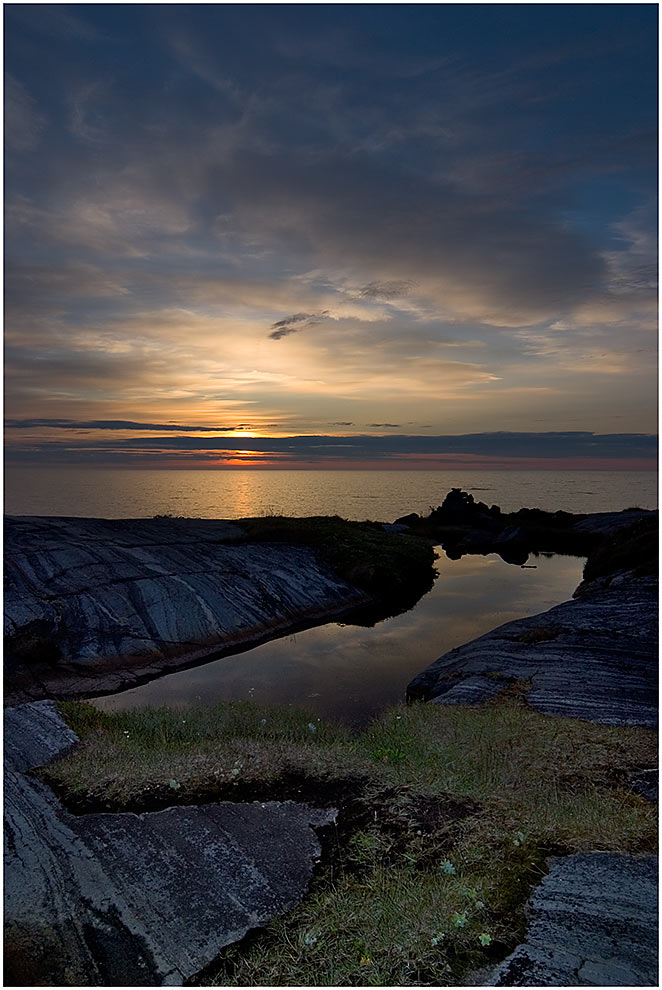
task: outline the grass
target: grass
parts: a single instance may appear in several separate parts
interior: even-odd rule
[[[59,707],[83,741],[72,753],[41,771],[68,804],[85,810],[153,808],[208,799],[299,798],[339,808],[338,824],[326,828],[325,857],[301,906],[226,950],[204,985],[339,986],[462,985],[470,971],[502,958],[520,939],[525,927],[523,907],[531,887],[544,874],[546,855],[596,849],[641,853],[653,851],[656,841],[657,810],[627,787],[629,771],[656,763],[656,734],[650,730],[600,726],[578,720],[549,718],[529,709],[515,688],[486,705],[474,708],[423,704],[389,710],[358,736],[298,709],[274,709],[251,703],[228,703],[178,712],[165,709],[108,714],[82,703],[61,703]]]

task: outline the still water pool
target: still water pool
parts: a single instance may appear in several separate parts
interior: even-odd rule
[[[412,610],[367,628],[335,622],[312,628],[191,669],[173,673],[113,696],[95,699],[93,703],[110,712],[151,705],[176,707],[227,700],[254,700],[267,703],[303,705],[322,718],[335,719],[357,727],[369,721],[387,706],[404,701],[405,689],[411,679],[442,654],[510,620],[543,611],[569,598],[581,579],[583,558],[550,555],[530,556],[527,568],[508,565],[498,555],[468,556],[451,562],[439,547],[438,576],[433,587]]]

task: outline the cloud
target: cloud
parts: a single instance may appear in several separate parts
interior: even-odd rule
[[[5,428],[10,429],[29,429],[40,428],[74,430],[82,429],[93,430],[148,431],[169,432],[222,432],[250,428],[248,424],[211,426],[207,425],[194,426],[170,423],[166,424],[153,424],[141,422],[120,420],[83,420],[53,419],[33,418],[31,419],[10,419],[5,421]]]
[[[36,110],[35,101],[24,86],[8,72],[5,77],[4,88],[4,106],[5,140],[7,148],[19,152],[31,151],[37,147],[41,139],[42,133],[46,125],[46,118]]]
[[[374,281],[358,290],[360,296],[372,299],[382,299],[389,300],[407,295],[417,284],[411,280],[388,280],[384,281]]]
[[[340,457],[345,461],[388,461],[394,458],[419,456],[423,458],[450,456],[524,458],[534,458],[539,461],[567,458],[585,458],[587,463],[608,459],[653,461],[657,453],[657,437],[644,434],[597,434],[579,431],[565,432],[519,433],[502,432],[430,437],[402,435],[317,436],[256,437],[142,437],[108,441],[74,437],[66,442],[44,443],[30,441],[27,450],[15,445],[7,451],[9,458],[25,459],[26,455],[66,461],[89,457],[101,461],[109,454],[114,459],[137,457],[203,455],[228,456],[237,451],[252,451],[262,456],[285,457],[292,461],[332,462]]]
[[[271,332],[268,338],[277,340],[283,337],[320,324],[324,318],[330,316],[327,310],[317,314],[301,313],[297,313],[276,322],[271,325]],[[303,324],[300,326],[294,324],[296,324]]]
[[[498,326],[527,325],[557,316],[588,300],[600,284],[606,266],[600,255],[581,235],[550,217],[534,213],[521,204],[502,204],[496,196],[470,194],[450,183],[383,166],[378,168],[366,157],[305,160],[245,153],[218,171],[213,184],[235,189],[235,217],[244,237],[272,244],[286,236],[293,252],[315,257],[317,265],[356,280],[358,273],[366,277],[367,298],[379,298],[391,285],[405,286],[439,312]]]

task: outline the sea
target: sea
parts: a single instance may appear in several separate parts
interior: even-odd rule
[[[653,471],[529,471],[435,470],[417,471],[383,470],[212,470],[25,467],[6,469],[4,511],[8,515],[80,516],[98,518],[143,518],[161,514],[228,519],[276,514],[294,516],[339,515],[345,519],[391,521],[410,512],[425,514],[440,503],[451,488],[460,487],[474,495],[476,500],[499,505],[505,512],[527,507],[583,513],[620,510],[628,507],[657,508],[657,474]]]

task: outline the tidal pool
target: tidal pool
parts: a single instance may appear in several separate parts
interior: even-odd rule
[[[468,555],[452,562],[439,547],[438,576],[432,589],[408,612],[367,627],[335,622],[305,630],[263,644],[252,649],[158,678],[138,687],[91,701],[108,712],[148,706],[184,707],[193,704],[250,699],[266,703],[303,705],[322,718],[339,720],[356,727],[366,724],[387,706],[403,702],[408,681],[444,653],[508,621],[541,612],[568,599],[582,578],[583,558],[555,555],[532,555],[524,568],[507,564],[497,555]]]

